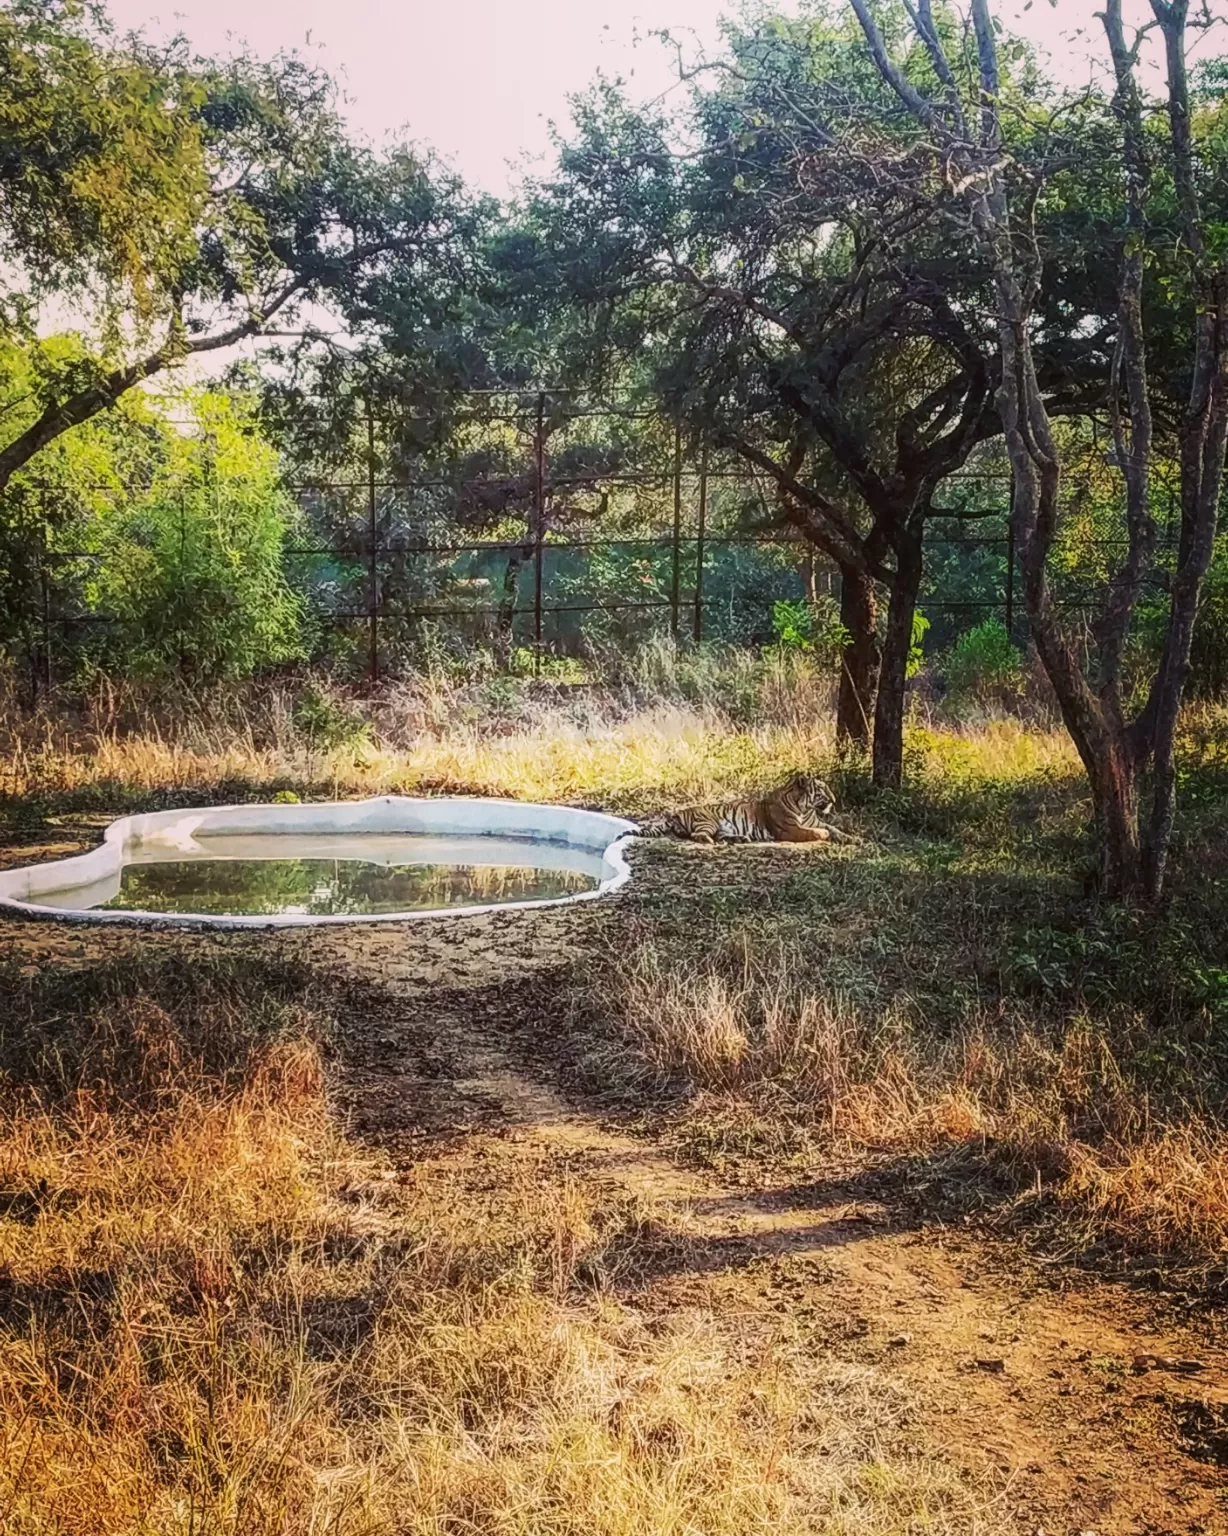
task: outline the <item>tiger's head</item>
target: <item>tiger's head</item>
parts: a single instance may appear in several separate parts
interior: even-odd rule
[[[834,793],[826,782],[810,774],[800,773],[789,780],[782,788],[782,792],[816,814],[823,815],[833,810],[836,804]]]

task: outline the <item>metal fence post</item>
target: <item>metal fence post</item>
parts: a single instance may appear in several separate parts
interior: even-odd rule
[[[183,621],[185,604],[185,594],[188,584],[186,557],[187,495],[187,484],[181,480],[179,485],[178,508],[178,569],[179,599],[176,605],[177,626],[176,633],[177,664],[180,676],[184,676],[186,672],[187,654]]]
[[[535,673],[540,674],[543,637],[543,583],[545,516],[545,391],[540,391],[537,400],[535,430],[534,501],[536,522],[535,539],[534,611],[534,639]]]
[[[373,685],[379,681],[379,604],[377,544],[378,530],[375,435],[373,410],[369,394],[366,398],[368,521],[368,578],[369,676]]]
[[[671,585],[671,636],[677,641],[680,624],[680,591],[682,464],[681,431],[676,426],[674,444],[672,566]]]
[[[702,450],[699,477],[694,602],[693,639],[697,645],[702,639],[703,623],[703,588],[708,478],[708,449],[706,444]]]

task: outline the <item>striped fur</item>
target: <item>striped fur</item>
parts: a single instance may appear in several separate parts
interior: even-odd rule
[[[686,838],[705,843],[720,841],[751,842],[803,842],[852,841],[850,836],[820,819],[835,807],[834,795],[823,781],[801,773],[761,798],[690,807],[652,817],[640,825],[641,836]]]

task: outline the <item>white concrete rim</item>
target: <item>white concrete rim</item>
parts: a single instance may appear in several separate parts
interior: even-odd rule
[[[569,905],[613,894],[631,879],[624,848],[637,829],[634,823],[612,815],[563,806],[481,797],[425,797],[379,796],[360,801],[248,804],[154,812],[120,818],[108,825],[99,846],[69,858],[0,871],[0,913],[76,925],[121,924],[138,927],[241,930],[410,922],[516,912]],[[46,905],[33,898],[45,891],[70,889],[121,870],[128,843],[184,826],[192,833],[208,822],[208,832],[248,822],[248,832],[304,831],[303,823],[327,825],[334,832],[390,831],[502,836],[576,846],[601,855],[613,872],[594,889],[558,897],[388,913],[308,915],[222,915],[66,908]]]

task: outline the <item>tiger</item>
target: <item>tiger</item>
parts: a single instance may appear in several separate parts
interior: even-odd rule
[[[835,808],[835,797],[826,782],[806,774],[797,774],[762,798],[695,806],[650,817],[639,825],[640,836],[686,838],[709,845],[718,841],[806,843],[857,841],[851,835],[820,819]]]

